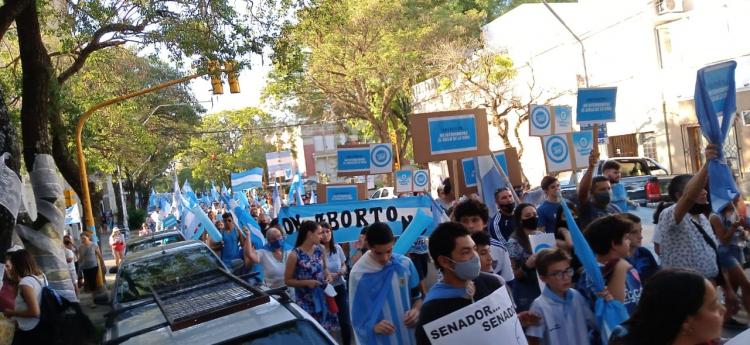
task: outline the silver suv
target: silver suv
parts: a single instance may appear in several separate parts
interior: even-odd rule
[[[115,295],[120,297],[113,301],[114,309],[108,316],[102,344],[280,344],[336,344],[327,332],[308,314],[290,300],[283,289],[261,291],[229,273],[209,248],[199,241],[185,241],[143,251],[126,258],[118,275],[118,283],[123,273],[128,272],[127,261],[135,263],[147,261],[155,264],[139,267],[145,271],[158,271],[166,265],[169,275],[147,274],[149,280],[136,283],[135,295],[127,295],[127,289],[115,289]],[[165,278],[161,280],[150,279],[157,276]],[[200,255],[209,256],[203,260]]]

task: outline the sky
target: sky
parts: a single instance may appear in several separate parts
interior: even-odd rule
[[[267,82],[266,77],[271,68],[270,59],[265,59],[266,64],[257,63],[252,65],[252,68],[247,68],[241,71],[239,78],[241,92],[238,94],[230,94],[228,84],[225,79],[224,86],[224,94],[220,95],[212,95],[210,81],[202,78],[197,79],[190,82],[190,87],[197,99],[209,114],[226,110],[235,110],[252,106],[257,107],[261,107],[261,93]]]

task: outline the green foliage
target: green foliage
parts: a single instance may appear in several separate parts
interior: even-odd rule
[[[129,229],[133,230],[140,229],[146,218],[146,210],[134,208],[128,208],[128,219]]]
[[[411,0],[384,1],[372,0],[344,0],[340,1],[321,1],[315,6],[298,12],[298,21],[283,28],[279,40],[274,44],[273,69],[269,76],[269,84],[264,91],[267,99],[289,107],[291,111],[302,117],[317,119],[349,118],[350,124],[367,137],[389,142],[388,132],[396,130],[403,152],[411,138],[407,127],[409,113],[400,113],[392,106],[398,97],[410,96],[410,85],[435,75],[427,62],[428,53],[442,42],[467,37],[477,36],[485,15],[475,1],[445,1]]]
[[[276,151],[276,147],[272,142],[274,135],[279,136],[280,132],[271,128],[275,125],[272,116],[257,108],[250,107],[239,110],[222,112],[204,116],[199,130],[204,133],[191,139],[189,148],[182,157],[184,165],[190,167],[189,175],[191,184],[194,188],[205,189],[213,180],[219,185],[224,181],[229,187],[229,178],[231,173],[258,167],[266,169],[265,156],[266,152]],[[188,177],[186,173],[180,181]]]

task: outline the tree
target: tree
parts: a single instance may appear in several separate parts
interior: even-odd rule
[[[282,130],[277,130],[272,116],[257,108],[249,107],[240,110],[215,113],[203,117],[200,127],[199,135],[190,140],[190,145],[183,157],[186,166],[190,167],[191,177],[191,186],[203,189],[210,185],[211,181],[224,182],[229,186],[229,178],[230,174],[261,166],[267,172],[265,153],[276,151],[277,146],[272,143],[272,139],[280,136]]]
[[[465,107],[483,107],[491,117],[491,122],[497,129],[497,134],[502,140],[505,147],[517,147],[519,160],[524,154],[524,143],[521,139],[520,128],[529,119],[529,106],[533,104],[548,104],[564,94],[559,93],[553,94],[537,86],[532,65],[527,65],[531,78],[527,85],[519,87],[514,80],[518,73],[511,59],[503,52],[492,51],[483,46],[480,40],[472,39],[462,42],[443,42],[438,50],[433,51],[431,58],[433,64],[440,67],[441,77],[435,79],[440,84],[434,97],[449,92],[454,98],[453,103]],[[522,169],[522,176],[526,179]],[[515,145],[510,140],[515,140]]]
[[[234,59],[246,65],[251,54],[259,54],[275,35],[280,16],[285,15],[290,7],[303,1],[283,0],[263,0],[248,3],[244,11],[239,12],[226,0],[204,0],[182,1],[178,0],[146,1],[136,0],[94,1],[55,0],[51,1],[7,0],[0,8],[0,40],[4,39],[14,21],[17,26],[13,36],[17,37],[19,58],[22,68],[20,124],[23,141],[23,159],[29,171],[35,170],[34,162],[39,157],[54,156],[54,164],[45,160],[44,168],[53,170],[58,167],[63,176],[80,196],[83,181],[79,181],[78,168],[71,155],[70,123],[66,119],[76,120],[79,113],[66,113],[63,100],[71,78],[80,72],[95,52],[129,43],[142,46],[148,45],[167,51],[178,61],[193,59],[202,64],[208,59],[223,60]],[[48,275],[52,286],[59,290],[72,291],[70,279],[58,268],[65,265],[60,246],[59,235],[62,231],[61,210],[52,211],[54,202],[62,196],[54,190],[37,199],[39,206],[48,208],[49,212],[21,232],[29,248],[33,248],[37,256],[51,256],[57,260],[45,260],[41,267]],[[61,50],[50,52],[43,40],[43,34],[58,38]],[[0,230],[0,239],[4,239],[12,228],[5,226]],[[4,138],[11,138],[13,134],[3,122]],[[20,157],[14,155],[11,166],[20,167]],[[52,57],[67,57],[69,61],[53,63]],[[44,174],[45,178],[56,179],[56,174]],[[2,253],[7,249],[7,243],[0,243]]]
[[[341,1],[321,1],[318,5],[299,12],[298,21],[283,28],[280,38],[274,46],[273,69],[269,77],[270,82],[265,91],[270,99],[291,106],[291,110],[306,118],[319,119],[338,119],[345,118],[362,123],[366,133],[383,142],[390,142],[389,131],[396,131],[400,152],[404,153],[412,137],[408,130],[408,114],[394,112],[395,104],[400,97],[409,97],[411,84],[432,76],[427,59],[427,54],[438,40],[478,35],[480,25],[485,17],[484,12],[472,7],[475,1],[437,1],[415,0],[384,1],[370,0],[360,1],[345,0]]]

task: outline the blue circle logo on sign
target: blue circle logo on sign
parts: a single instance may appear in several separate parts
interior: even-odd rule
[[[428,181],[428,177],[427,174],[423,171],[419,171],[415,173],[414,178],[414,184],[419,187],[427,186],[426,185]]]
[[[377,167],[384,167],[391,164],[392,153],[389,145],[378,145],[373,148],[371,155],[371,163]]]
[[[549,244],[545,243],[539,243],[534,249],[534,253],[537,253],[542,250],[546,249],[550,249],[551,247]]]
[[[536,128],[543,129],[547,128],[550,124],[550,114],[548,109],[544,106],[537,106],[532,110],[531,119],[532,123]]]
[[[547,142],[545,147],[547,156],[551,161],[558,164],[563,162],[568,159],[568,149],[567,144],[564,139],[558,136],[555,136],[550,138]]]
[[[578,144],[581,149],[586,149],[588,148],[590,144],[589,140],[585,137],[581,137],[578,141]]]
[[[408,183],[409,178],[410,176],[406,174],[401,174],[398,176],[400,184],[401,183],[404,184]]]
[[[558,108],[559,110],[559,118],[564,121],[568,119],[568,113],[566,109],[562,108]]]

